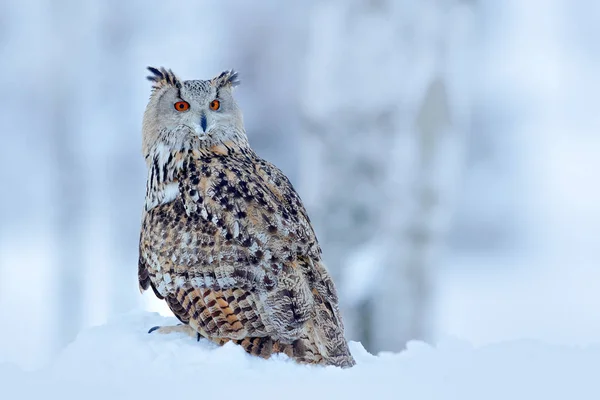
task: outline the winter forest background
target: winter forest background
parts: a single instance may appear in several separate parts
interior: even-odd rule
[[[141,117],[151,90],[144,71],[147,65],[170,67],[184,79],[206,79],[232,67],[240,71],[242,84],[237,90],[251,143],[258,153],[285,171],[305,201],[323,247],[325,259],[337,282],[349,338],[361,341],[369,351],[399,351],[410,338],[434,342],[450,335],[478,344],[528,337],[554,343],[583,344],[600,341],[600,191],[595,177],[600,170],[600,113],[597,108],[600,89],[600,3],[593,0],[438,0],[208,1],[168,3],[153,1],[2,0],[0,8],[0,256],[0,360],[31,367],[43,364],[85,326],[101,324],[112,316],[140,307],[165,313],[166,309],[148,293],[140,296],[137,286],[137,244],[146,175],[140,149]]]

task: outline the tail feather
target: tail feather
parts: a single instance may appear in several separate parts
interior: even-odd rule
[[[346,340],[344,336],[343,326],[337,316],[329,306],[328,308],[324,302],[319,305],[314,319],[307,327],[312,340],[323,356],[325,364],[343,367],[351,367],[355,365],[355,361],[351,354]]]
[[[314,317],[306,321],[298,338],[291,342],[285,342],[270,337],[259,316],[253,308],[254,303],[251,296],[247,295],[242,291],[232,291],[216,292],[206,289],[180,288],[175,296],[171,296],[166,300],[170,308],[181,321],[187,324],[200,335],[219,345],[232,341],[241,346],[250,354],[268,359],[272,354],[283,353],[301,363],[331,365],[349,368],[355,364],[343,335],[343,328],[337,309],[337,304],[331,305],[326,297],[322,296],[317,290],[313,291],[316,307]]]
[[[313,364],[320,364],[324,362],[323,357],[311,341],[306,338],[299,339],[290,344],[286,344],[279,341],[276,341],[269,337],[249,337],[241,340],[234,340],[234,343],[238,344],[244,348],[244,350],[250,354],[264,358],[270,358],[273,354],[282,353],[295,360],[302,363]]]

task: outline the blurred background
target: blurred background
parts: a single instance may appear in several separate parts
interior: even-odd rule
[[[600,166],[600,113],[597,108],[600,87],[600,2],[592,0],[449,0],[193,1],[42,0],[30,1],[2,0],[0,12],[0,359],[30,368],[44,364],[82,328],[103,323],[112,316],[141,308],[166,313],[166,308],[137,287],[137,246],[146,175],[141,153],[141,119],[150,91],[146,65],[171,67],[182,79],[207,79],[230,67],[239,70],[243,81],[236,94],[244,113],[249,140],[258,154],[278,165],[291,179],[305,202],[339,291],[348,338],[361,341],[370,352],[400,351],[409,339],[435,342],[451,336],[477,345],[526,338],[577,345],[600,341],[600,190],[596,181]]]

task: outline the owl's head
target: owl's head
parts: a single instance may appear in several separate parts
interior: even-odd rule
[[[153,90],[144,115],[143,126],[143,152],[146,157],[159,140],[169,147],[193,148],[198,147],[208,147],[218,144],[232,142],[240,146],[247,146],[247,138],[244,130],[242,115],[233,97],[232,91],[239,83],[238,74],[232,70],[226,71],[210,80],[194,80],[180,81],[170,69],[147,67],[153,75],[147,77],[153,84]]]

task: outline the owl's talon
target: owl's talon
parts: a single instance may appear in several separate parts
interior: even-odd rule
[[[166,326],[156,326],[151,328],[148,333],[156,332],[156,334],[165,334],[182,333],[187,335],[193,338],[196,338],[197,332],[190,327],[189,325],[185,324],[176,324],[178,325]]]
[[[199,342],[201,337],[200,333],[197,333],[197,341]]]
[[[148,335],[149,334],[160,328],[160,326],[155,326],[149,329],[151,330],[148,331]]]

